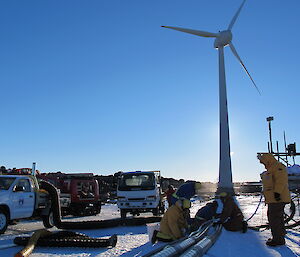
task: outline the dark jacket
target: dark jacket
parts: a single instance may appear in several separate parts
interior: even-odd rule
[[[200,219],[211,220],[216,214],[216,212],[217,206],[215,206],[211,203],[208,203],[203,207],[198,210],[195,216],[196,219]]]
[[[183,184],[177,189],[175,193],[176,193],[177,197],[181,198],[190,199],[192,197],[196,194],[195,189],[195,182],[188,182]]]
[[[242,213],[240,209],[231,196],[228,196],[222,200],[223,204],[223,209],[221,214],[220,215],[220,223],[222,223],[224,228],[227,230],[232,231],[241,231],[243,228],[243,220],[244,218]]]
[[[173,193],[175,193],[175,189],[173,188],[169,188],[165,193],[169,206],[171,206],[172,202],[171,204],[171,198]]]
[[[171,204],[175,204],[176,201],[183,198],[188,199],[189,199],[195,195],[196,193],[195,186],[196,182],[188,182],[179,186],[179,187],[176,191],[171,197]]]

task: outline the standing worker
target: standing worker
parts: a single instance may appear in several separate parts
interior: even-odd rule
[[[187,182],[183,184],[179,186],[179,187],[176,191],[171,197],[171,203],[172,205],[176,203],[177,200],[181,200],[185,199],[190,200],[193,196],[197,194],[197,192],[201,187],[201,183],[199,182]]]
[[[283,164],[276,160],[271,153],[261,154],[257,156],[261,164],[265,166],[266,170],[261,175],[262,182],[263,186],[263,193],[265,198],[265,202],[268,206],[267,215],[272,235],[272,238],[268,239],[269,240],[265,243],[269,246],[285,245],[285,241],[284,237],[286,233],[284,225],[284,206],[291,201],[290,194],[288,187],[288,177],[287,173],[286,168]]]
[[[175,193],[175,189],[174,189],[173,185],[169,184],[168,187],[168,188],[165,193],[167,199],[168,205],[169,208],[172,204],[171,203],[171,198],[173,193]]]

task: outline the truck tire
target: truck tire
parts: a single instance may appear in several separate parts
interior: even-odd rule
[[[43,224],[45,228],[52,228],[54,225],[54,214],[52,210],[51,210],[48,215],[43,215],[42,218]]]
[[[158,216],[159,212],[159,205],[157,208],[153,209],[152,213],[153,213],[154,216]]]
[[[126,210],[122,209],[120,211],[121,215],[121,219],[126,219],[126,214],[127,214]]]
[[[80,208],[77,209],[79,210],[75,210],[73,216],[78,217],[80,217],[87,216],[84,211],[84,209]]]
[[[8,218],[8,214],[4,211],[1,209],[0,210],[0,234],[6,233],[4,232],[6,231],[8,224],[9,220]]]
[[[94,215],[96,215],[100,213],[101,211],[101,204],[102,203],[98,204],[94,211]]]

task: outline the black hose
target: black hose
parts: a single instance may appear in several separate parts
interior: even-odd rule
[[[284,223],[287,223],[292,220],[296,212],[296,208],[295,203],[291,200],[290,204],[292,205],[290,207],[291,213],[284,221]],[[255,226],[248,226],[249,229],[255,230],[259,230],[260,228],[264,228],[268,229],[270,228],[269,224],[261,224],[263,225]],[[288,229],[296,227],[300,225],[300,221],[297,221],[292,224],[286,225],[285,224],[285,228]]]
[[[149,217],[140,217],[130,218],[124,219],[120,218],[105,220],[81,221],[74,222],[66,221],[61,221],[61,212],[59,196],[57,189],[50,183],[42,180],[40,182],[40,188],[46,190],[49,194],[51,198],[51,209],[53,212],[54,220],[54,224],[57,228],[64,229],[93,229],[106,228],[115,227],[123,225],[130,226],[144,225],[148,223],[160,222],[161,218],[157,216]]]
[[[256,213],[262,201],[263,195],[262,193],[258,204],[255,211],[246,221],[247,223],[251,218],[252,220],[252,218]]]
[[[76,247],[91,248],[114,247],[117,242],[117,237],[118,236],[114,235],[107,239],[103,238],[92,238],[86,235],[69,231],[59,231],[61,232],[54,233],[49,236],[39,238],[36,244],[37,246],[56,247]],[[16,237],[13,242],[18,245],[26,245],[30,239],[30,237]]]
[[[59,196],[57,189],[50,183],[42,180],[38,183],[40,184],[40,188],[45,190],[49,193],[51,200],[51,205],[50,210],[53,211],[53,217],[54,225],[59,228],[60,228],[61,222],[61,212]]]
[[[291,220],[292,220],[296,212],[296,208],[295,203],[291,200],[290,204],[292,205],[290,206],[291,214],[285,219],[285,223],[287,223]]]
[[[144,225],[148,223],[151,223],[160,222],[161,218],[162,217],[138,217],[136,218],[131,218],[125,219],[125,220],[120,218],[105,220],[82,221],[79,222],[61,221],[58,228],[63,229],[92,229],[107,228],[121,226],[123,225],[128,226],[133,226]]]

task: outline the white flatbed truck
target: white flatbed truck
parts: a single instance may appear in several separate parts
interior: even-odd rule
[[[134,215],[138,215],[141,213],[152,212],[154,216],[164,213],[164,204],[162,200],[162,191],[160,183],[161,180],[160,171],[136,171],[134,172],[125,172],[121,174],[118,180],[117,193],[117,204],[120,209],[121,218],[126,218],[126,214],[130,213]]]

